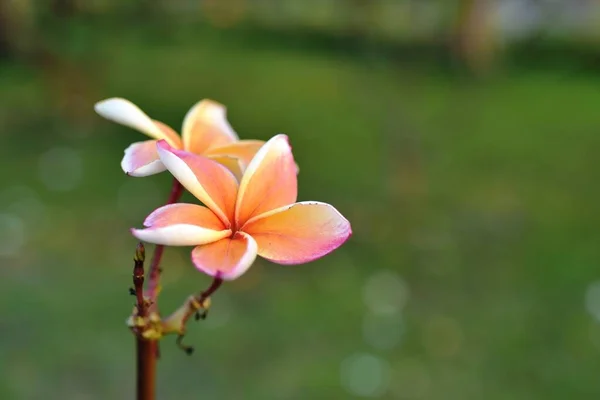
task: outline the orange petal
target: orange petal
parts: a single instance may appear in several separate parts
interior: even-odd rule
[[[215,213],[227,227],[230,227],[233,216],[238,186],[237,181],[233,174],[223,166],[207,158],[184,151],[173,149],[164,141],[159,141],[157,145],[158,155],[165,166],[182,185],[191,193]]]
[[[243,172],[243,167],[241,162],[236,158],[228,156],[220,155],[213,156],[206,156],[224,166],[235,176],[238,181],[241,179]]]
[[[199,205],[180,203],[161,207],[150,214],[144,222],[146,229],[131,229],[132,234],[137,238],[146,242],[164,245],[177,246],[192,246],[214,242],[231,235],[231,230],[227,229],[217,216],[207,208]]]
[[[134,104],[128,100],[121,98],[109,98],[95,104],[94,108],[96,112],[104,118],[139,131],[155,139],[159,140],[163,139],[168,141],[173,146],[180,147],[180,138],[175,132],[164,124],[153,120]]]
[[[232,128],[226,118],[226,108],[221,103],[206,99],[199,102],[191,108],[185,116],[182,128],[183,149],[196,154],[203,154],[210,147],[224,145],[238,139],[237,135]]]
[[[281,134],[275,136],[262,146],[248,166],[240,183],[235,212],[236,226],[241,226],[252,217],[295,202],[297,197],[297,184],[296,167],[288,140],[286,135]]]
[[[252,159],[258,151],[265,143],[264,141],[256,140],[241,140],[239,141],[222,146],[215,147],[211,147],[206,153],[207,156],[228,156],[238,158],[243,163],[242,165],[244,169],[247,167]]]
[[[242,172],[246,169],[249,164],[258,151],[265,143],[264,141],[256,140],[240,140],[240,141],[221,146],[208,149],[206,155],[213,159],[216,156],[224,155],[240,159],[242,166]],[[296,163],[296,174],[299,174],[299,167]]]
[[[162,132],[165,137],[165,140],[173,147],[178,149],[182,149],[182,144],[181,137],[170,127],[162,122],[157,120],[152,120],[159,128]]]
[[[324,256],[337,248],[347,240],[352,233],[349,221],[345,218],[331,205],[318,202],[300,202],[290,206],[286,206],[258,216],[247,222],[242,229],[256,240],[258,247],[258,254],[266,259],[281,264],[299,264],[308,262]]]
[[[162,172],[166,169],[158,156],[156,147],[157,141],[155,140],[151,140],[149,141],[139,142],[131,144],[125,151],[125,155],[121,162],[121,166],[124,172],[131,176],[140,177],[147,176]]]
[[[242,232],[238,232],[233,237],[220,240],[210,244],[196,247],[192,252],[192,261],[199,270],[211,276],[217,277],[227,280],[232,280],[237,278],[247,271],[254,261],[257,254],[257,245],[253,238]]]

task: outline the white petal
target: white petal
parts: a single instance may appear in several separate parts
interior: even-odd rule
[[[183,224],[177,224],[158,228],[136,229],[130,229],[133,236],[145,242],[170,246],[192,246],[211,243],[227,237],[231,235],[231,230],[228,229],[219,231],[200,227],[195,225]]]
[[[94,109],[98,114],[107,119],[139,131],[155,139],[166,139],[166,137],[160,128],[155,124],[151,118],[147,115],[137,106],[128,100],[121,98],[111,98],[99,102],[95,104]]]

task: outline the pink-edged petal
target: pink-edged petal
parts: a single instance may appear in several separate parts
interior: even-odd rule
[[[208,208],[192,204],[179,203],[160,207],[149,215],[144,222],[145,229],[131,229],[133,236],[145,242],[164,245],[177,246],[193,246],[215,242],[231,235],[231,230],[227,229],[219,218]]]
[[[125,151],[125,155],[121,162],[121,166],[124,172],[131,176],[140,177],[156,174],[166,170],[161,160],[159,159],[156,147],[157,141],[155,140],[151,140],[149,141],[139,142],[131,144]]]
[[[238,139],[237,135],[228,122],[226,116],[226,110],[225,106],[217,102],[207,99],[200,101],[191,108],[185,116],[182,128],[182,134],[183,148],[186,150],[196,154],[203,154],[210,147],[224,145]]]
[[[256,217],[246,223],[242,229],[256,240],[258,247],[258,255],[279,264],[299,264],[308,262],[324,256],[337,248],[347,240],[352,233],[349,221],[345,218],[331,205],[318,202],[301,202],[277,209]]]
[[[188,224],[197,225],[208,229],[217,230],[222,230],[226,228],[222,221],[209,209],[200,205],[184,203],[177,203],[160,207],[151,213],[144,221],[144,226],[155,228],[178,224]]]
[[[217,277],[227,280],[232,280],[237,278],[247,271],[254,261],[257,254],[257,244],[252,237],[242,232],[237,232],[233,237],[220,240],[210,244],[196,247],[192,252],[192,261],[199,270],[211,276]]]
[[[215,213],[227,227],[230,227],[233,216],[238,186],[237,180],[227,168],[205,157],[172,148],[164,141],[158,141],[157,148],[159,156],[164,165],[185,188]]]
[[[215,156],[225,156],[234,157],[240,160],[244,169],[248,166],[252,159],[258,151],[265,143],[264,141],[256,140],[241,140],[236,142],[221,146],[213,147],[207,150],[205,154],[210,157]]]
[[[174,131],[162,123],[153,120],[138,107],[130,101],[122,98],[109,98],[95,104],[94,109],[100,116],[117,123],[139,131],[157,140],[165,139],[173,146],[180,147],[180,138]]]
[[[280,207],[294,203],[297,197],[297,182],[296,167],[287,136],[282,134],[273,137],[260,148],[248,166],[240,182],[235,213],[235,219],[238,227],[253,217]]]

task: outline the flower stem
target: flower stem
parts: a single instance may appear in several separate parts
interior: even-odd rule
[[[152,302],[156,304],[157,289],[159,285],[160,271],[159,267],[164,250],[164,245],[155,245],[154,251],[149,271],[149,283],[148,294]],[[165,205],[173,204],[178,202],[183,192],[183,186],[175,179],[173,179],[173,183],[170,195]]]
[[[142,332],[136,332],[137,370],[137,400],[154,400],[155,396],[154,383],[155,382],[156,358],[155,354],[156,341],[149,341],[142,338]],[[137,317],[146,318],[148,314],[148,305],[143,295],[144,273],[145,249],[142,243],[138,243],[134,258],[133,281],[136,300]]]
[[[147,299],[144,299],[143,289],[144,277],[143,260],[144,262],[144,252],[143,245],[140,243],[136,252],[134,272],[134,279],[135,293],[137,300],[137,304],[138,316],[143,318],[147,317],[154,312],[158,312],[157,299],[160,276],[160,263],[164,250],[164,246],[160,245],[155,246],[153,255],[148,275],[148,284]],[[136,349],[137,359],[136,363],[137,375],[137,380],[136,385],[137,389],[137,400],[155,400],[156,376],[156,366],[159,353],[158,340],[149,340],[142,337],[141,332],[137,332],[136,337]],[[170,195],[167,201],[166,205],[173,204],[178,202],[183,192],[183,186],[174,178]]]
[[[197,301],[201,304],[213,294],[220,287],[223,282],[222,278],[216,277],[215,277],[209,288],[202,292],[197,297]]]

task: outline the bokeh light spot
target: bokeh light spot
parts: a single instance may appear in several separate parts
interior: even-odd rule
[[[371,311],[376,314],[397,314],[403,309],[407,302],[409,297],[409,290],[407,285],[400,275],[390,270],[382,270],[377,272],[368,279],[364,287],[364,301]]]
[[[25,232],[24,225],[21,219],[11,214],[0,214],[0,256],[14,256],[19,252],[25,241]]]
[[[81,181],[83,177],[83,162],[79,151],[71,148],[63,147],[54,147],[40,156],[39,163],[39,176],[44,185],[50,190],[59,191],[69,191],[75,188]]]
[[[585,298],[585,305],[588,312],[598,321],[600,321],[600,281],[596,281],[589,284],[589,285],[586,291]]]
[[[384,360],[368,353],[356,353],[343,360],[341,364],[340,374],[342,386],[351,394],[361,397],[378,397],[384,394],[387,390],[389,383],[390,368],[388,363]]]

